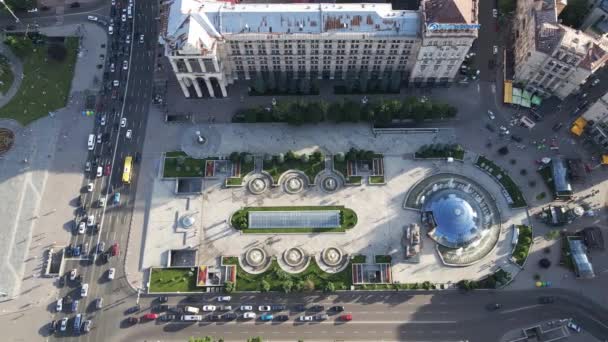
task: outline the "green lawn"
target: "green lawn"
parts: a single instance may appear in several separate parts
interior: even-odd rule
[[[465,152],[462,146],[456,144],[452,145],[445,145],[437,144],[435,145],[426,145],[420,148],[415,154],[416,158],[424,159],[445,158],[451,157],[457,160],[463,160]]]
[[[384,176],[370,176],[369,179],[369,183],[372,184],[381,184],[385,183],[385,179]]]
[[[362,177],[360,176],[349,176],[351,177],[347,177],[346,180],[347,184],[356,185],[361,185],[362,181]]]
[[[205,289],[196,287],[197,268],[189,269],[191,268],[153,268],[150,279],[150,292],[201,292]],[[192,275],[189,274],[191,271]]]
[[[345,177],[347,177],[347,162],[346,160],[340,161],[338,160],[336,155],[334,155],[333,158],[333,163],[334,170],[335,170],[341,173]]]
[[[327,273],[321,270],[315,261],[311,260],[310,264],[303,272],[296,274],[292,274],[282,271],[274,259],[272,264],[268,270],[261,274],[251,274],[246,272],[238,265],[236,288],[237,291],[258,291],[262,290],[262,282],[265,281],[270,285],[270,291],[284,291],[283,285],[287,285],[291,292],[309,291],[316,290],[323,290],[326,284],[330,282],[334,285],[336,290],[345,290],[349,288],[352,283],[352,268],[349,264],[342,272],[334,273]]]
[[[241,186],[242,184],[243,178],[239,177],[230,177],[226,179],[226,185],[231,186]]]
[[[299,170],[305,173],[308,177],[310,183],[313,183],[315,178],[318,173],[324,169],[324,160],[322,157],[320,161],[315,160],[311,157],[308,162],[303,162],[298,158],[294,160],[286,160],[282,163],[278,163],[278,162],[274,160],[270,161],[264,161],[263,166],[263,170],[269,173],[272,177],[274,183],[277,183],[281,175],[286,171],[292,169]]]
[[[178,156],[188,157],[188,156],[185,152],[181,151],[170,151],[165,153],[166,157],[180,157]]]
[[[164,178],[187,177],[204,177],[206,159],[184,158],[184,161],[182,165],[179,165],[179,157],[166,157],[164,163],[163,176]]]
[[[492,170],[491,174],[500,182],[509,194],[514,203],[509,206],[516,208],[525,207],[527,204],[520,189],[506,172],[492,161],[488,159],[483,156],[479,156],[477,160],[476,164],[485,171],[490,172],[480,166],[484,163],[486,167],[490,167]]]
[[[4,56],[0,54],[0,82],[1,80],[0,89],[0,93],[5,94],[10,88],[14,80],[14,76],[12,71],[10,67],[8,59]]]
[[[252,161],[248,163],[244,161],[241,161],[241,176],[243,177],[254,170],[254,162],[252,158]]]
[[[39,118],[46,116],[50,112],[65,107],[69,94],[75,66],[78,43],[78,38],[69,36],[66,40],[67,55],[64,61],[58,62],[48,58],[46,46],[42,45],[35,45],[34,50],[25,55],[22,60],[23,64],[24,76],[20,88],[10,102],[0,109],[0,117],[14,119],[25,125]]]
[[[237,211],[232,215],[231,224],[235,229],[239,229],[244,233],[310,233],[335,232],[343,232],[354,227],[357,223],[358,218],[355,212],[351,209],[340,206],[288,206],[286,207],[246,207]],[[251,211],[303,211],[305,210],[340,210],[341,215],[340,220],[341,226],[333,228],[316,228],[302,227],[280,228],[271,228],[267,229],[259,228],[248,229],[248,213]]]

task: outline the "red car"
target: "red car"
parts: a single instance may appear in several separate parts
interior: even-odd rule
[[[343,321],[351,321],[352,319],[352,315],[350,314],[343,314],[345,315],[341,315],[340,318]]]
[[[144,320],[154,320],[159,318],[159,314],[153,313],[147,313],[141,318]]]
[[[112,256],[116,256],[119,255],[119,245],[120,244],[116,243],[112,245],[111,250]]]
[[[109,176],[111,171],[111,165],[109,162],[105,167],[104,174],[107,176]]]

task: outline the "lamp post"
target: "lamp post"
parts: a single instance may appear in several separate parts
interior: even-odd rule
[[[5,0],[0,0],[0,1],[5,7],[13,17],[18,24],[20,21],[20,20],[14,13],[10,7],[6,4]]]

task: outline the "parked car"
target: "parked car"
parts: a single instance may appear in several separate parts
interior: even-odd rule
[[[515,141],[516,142],[520,143],[524,140],[522,138],[516,135],[511,135],[511,140]]]
[[[344,307],[345,306],[333,306],[328,310],[335,312],[343,312],[345,310]]]
[[[209,315],[208,318],[209,321],[220,321],[222,318],[222,316],[218,314],[211,314],[213,315]]]
[[[233,320],[237,318],[238,317],[236,313],[226,313],[222,315],[222,318],[225,320]]]
[[[259,306],[258,309],[260,312],[264,312],[271,311],[271,307],[268,305],[261,305],[263,306]]]
[[[70,271],[69,278],[72,282],[73,281],[76,279],[77,273],[77,269],[73,269]]]
[[[231,311],[233,309],[231,305],[222,305],[224,306],[220,306],[219,309],[221,311]]]
[[[88,283],[83,283],[81,287],[81,293],[80,291],[81,297],[87,297],[88,293],[88,289],[89,287]]]
[[[148,313],[143,316],[142,315],[142,320],[154,320],[158,318],[160,316],[156,313]]]
[[[108,280],[113,280],[115,277],[115,268],[110,268],[108,271]]]
[[[133,306],[127,309],[126,312],[128,314],[140,311],[140,307],[141,308],[139,304],[134,306]]]
[[[119,245],[118,243],[114,243],[111,248],[111,254],[112,256],[116,256],[119,255]]]
[[[78,309],[79,300],[74,300],[71,305],[71,312],[76,312]]]
[[[490,110],[487,111],[487,112],[490,119],[493,120],[495,119],[495,117],[494,113]]]
[[[294,311],[295,311],[299,312],[306,311],[306,306],[302,304],[299,304],[294,306]]]
[[[267,313],[260,315],[260,320],[263,321],[269,321],[273,320],[274,316],[271,314]]]
[[[132,130],[130,129],[126,131],[126,137],[127,139],[131,139],[132,137]]]
[[[59,298],[56,303],[56,312],[61,312],[63,307],[63,298]]]
[[[126,118],[125,118],[121,118],[120,123],[120,127],[124,128],[125,126],[126,128],[127,120]]]
[[[103,298],[99,297],[101,298],[97,298],[95,303],[96,309],[101,309],[103,306]]]
[[[132,316],[128,318],[127,321],[128,324],[133,325],[137,323],[138,323],[139,320],[135,317]]]
[[[578,333],[580,333],[582,329],[581,329],[580,325],[576,324],[572,319],[570,319],[567,325],[567,327],[574,331]]]
[[[231,300],[231,296],[221,296],[217,298],[218,302],[227,302]]]
[[[216,310],[216,306],[212,305],[206,305],[204,306],[203,306],[202,310],[205,312],[209,312],[214,311]]]
[[[88,183],[87,187],[87,191],[90,192],[92,192],[94,189],[94,183]]]
[[[78,234],[85,234],[86,230],[86,222],[82,221],[81,221],[78,226]]]
[[[85,320],[82,326],[82,330],[85,332],[90,332],[91,327],[92,323],[92,321],[90,320]]]
[[[304,322],[308,322],[313,321],[313,316],[306,315],[303,315],[299,316],[298,320]]]
[[[250,305],[241,305],[240,307],[240,311],[252,311],[253,309],[254,308]]]
[[[73,256],[75,257],[79,257],[81,254],[81,245],[78,245],[74,247],[73,252]]]
[[[325,310],[324,306],[320,305],[313,305],[309,310],[313,312],[320,312]]]
[[[275,320],[278,321],[287,321],[289,320],[289,316],[287,315],[277,315],[276,317],[275,315]]]
[[[315,316],[315,320],[319,321],[323,321],[328,319],[329,317],[328,315],[323,313],[324,314],[318,314]]]
[[[60,330],[61,332],[65,332],[67,329],[68,318],[66,317],[64,317],[60,322]]]
[[[274,311],[282,311],[286,309],[286,306],[284,305],[271,305],[271,310]]]
[[[593,86],[594,86],[600,83],[600,80],[598,79],[594,79],[591,84]]]
[[[164,303],[168,301],[168,296],[161,296],[156,299],[161,303]]]
[[[243,318],[246,319],[255,319],[256,317],[256,313],[252,312],[246,312],[243,314]]]
[[[152,310],[158,312],[163,312],[168,310],[169,309],[169,305],[161,304],[163,305],[157,305],[153,306]]]
[[[161,316],[160,315],[160,320],[163,321],[170,321],[175,319],[176,317],[176,315],[172,314],[166,314]]]

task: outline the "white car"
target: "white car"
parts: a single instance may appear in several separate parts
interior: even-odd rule
[[[70,280],[74,281],[76,279],[77,273],[77,269],[72,269],[69,276]]]
[[[119,87],[120,83],[118,80],[114,80],[113,82],[113,86],[115,87]]]
[[[115,72],[115,65],[116,64],[112,63],[110,65],[110,72],[113,72],[111,73]]]
[[[496,54],[494,55],[498,54],[498,48],[495,44],[493,47],[493,54]]]
[[[100,120],[100,124],[101,126],[105,126],[106,122],[106,117],[107,116],[103,115]]]
[[[90,15],[86,18],[91,21],[96,21],[94,22],[98,21],[98,18],[95,16]]]
[[[254,308],[250,305],[241,305],[240,308],[241,311],[252,311],[253,309]]]
[[[114,6],[116,5],[116,0],[111,0],[111,5]]]
[[[108,278],[109,280],[113,280],[115,277],[115,268],[110,268],[108,271]]]
[[[104,197],[100,197],[98,201],[98,204],[100,208],[106,207],[105,206],[106,202],[106,198]]]
[[[38,8],[34,8],[26,11],[29,13],[34,13],[38,12]]]
[[[120,127],[122,127],[122,128],[126,127],[127,123],[127,119],[125,118],[121,118],[120,123]]]
[[[91,162],[87,161],[85,164],[85,172],[90,172],[91,170]]]
[[[126,137],[127,139],[131,139],[132,135],[132,129],[131,131],[130,129],[126,131]]]
[[[68,319],[67,317],[63,317],[65,318],[61,319],[60,327],[60,331],[65,332],[67,328]]]
[[[271,307],[267,305],[261,305],[263,306],[259,306],[258,309],[261,312],[266,312],[271,311]]]
[[[96,176],[98,177],[102,177],[103,175],[103,169],[100,165],[99,167],[98,165],[97,170]]]
[[[92,192],[94,189],[94,183],[88,183],[87,187],[87,191],[90,192]]]
[[[488,115],[491,120],[494,120],[495,118],[495,117],[494,113],[490,110],[486,111],[488,112]]]
[[[59,298],[56,303],[56,310],[57,312],[61,312],[62,310],[63,298]]]
[[[127,18],[125,14],[122,14],[121,19],[122,22],[126,22]]]
[[[96,137],[97,144],[101,144],[102,142],[103,135],[100,133],[98,134],[97,135],[97,139]]]
[[[92,321],[90,320],[85,320],[83,324],[82,328],[84,332],[90,332],[91,327],[92,323]]]
[[[130,44],[130,37],[132,36],[128,35],[127,34],[125,42],[126,44]]]
[[[305,322],[312,321],[313,321],[314,317],[313,316],[309,316],[301,315],[303,316],[299,316],[298,320],[301,321]]]
[[[227,302],[231,300],[231,296],[221,296],[217,298],[218,302]]]
[[[212,305],[206,305],[204,306],[203,306],[202,310],[206,312],[216,311],[214,310],[216,310],[216,306]]]
[[[493,9],[492,12],[494,18],[497,18],[498,14],[498,13],[497,9]]]
[[[89,215],[87,218],[87,226],[93,226],[95,223],[95,216],[93,215]]]
[[[86,297],[88,294],[88,289],[89,287],[87,283],[84,283],[81,288],[81,293],[80,291],[81,297]]]
[[[254,319],[256,318],[256,314],[253,312],[247,312],[243,314],[243,318],[246,319]]]
[[[125,60],[123,62],[123,70],[128,70],[128,62],[129,61]]]
[[[109,26],[108,27],[108,31],[109,35],[112,35],[114,31],[113,26],[111,25]]]
[[[143,45],[144,41],[144,36],[142,33],[139,38],[139,43],[142,43]]]
[[[86,225],[84,221],[83,221],[79,223],[78,230],[78,234],[85,234],[86,230]]]
[[[598,79],[594,79],[591,84],[593,85],[591,86],[594,86],[600,83],[600,80]]]
[[[581,332],[581,327],[577,324],[575,323],[571,320],[568,321],[567,327],[576,332],[579,333]]]

